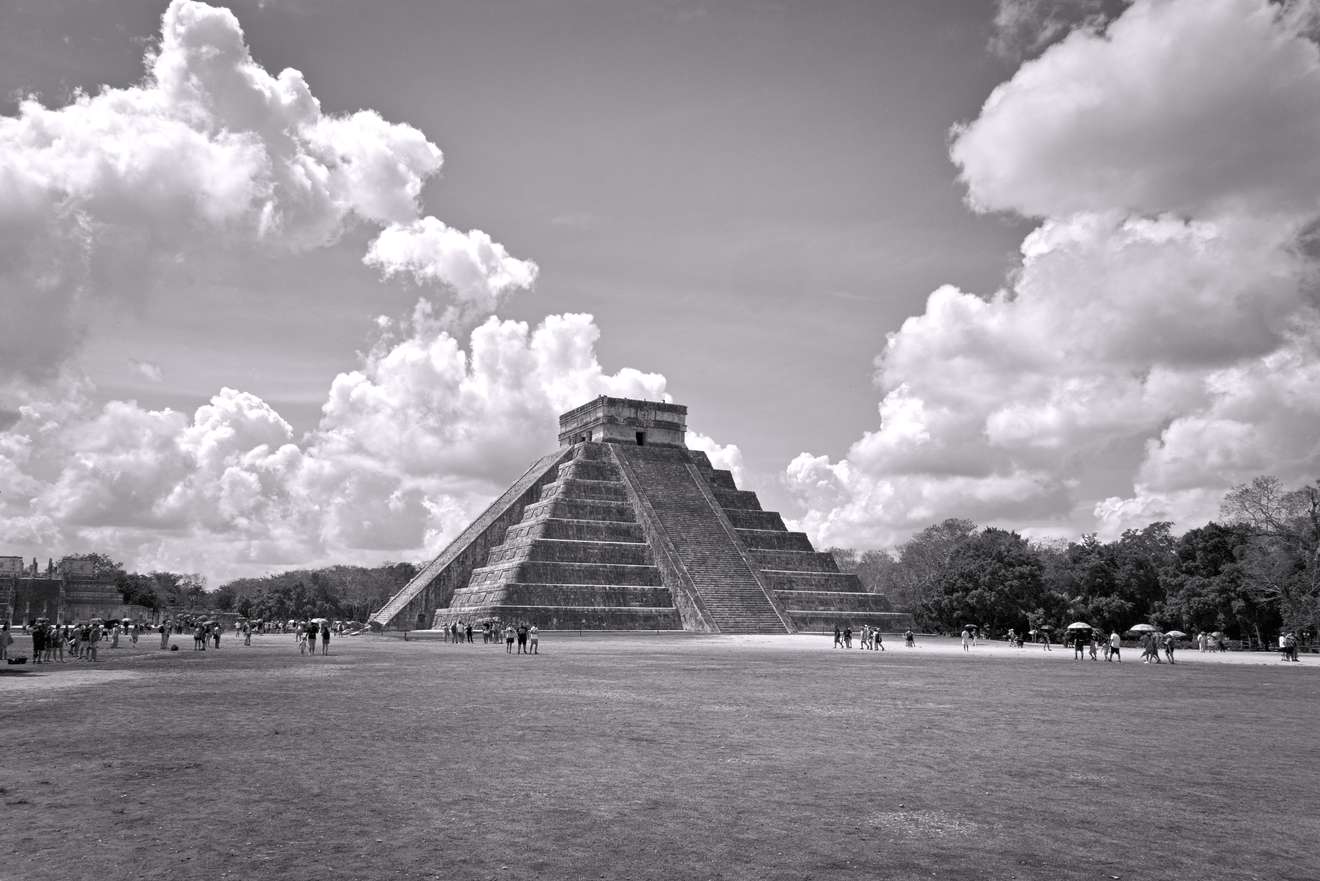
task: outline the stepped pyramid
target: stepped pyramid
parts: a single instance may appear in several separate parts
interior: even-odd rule
[[[543,629],[652,629],[726,633],[785,633],[867,623],[892,631],[910,626],[910,615],[893,611],[885,596],[866,592],[855,575],[840,573],[831,554],[816,552],[803,532],[788,532],[779,514],[762,510],[755,492],[739,490],[730,471],[713,468],[705,453],[686,448],[686,406],[603,396],[560,416],[560,449],[540,459],[370,620],[378,626],[412,630],[493,619],[532,623]]]

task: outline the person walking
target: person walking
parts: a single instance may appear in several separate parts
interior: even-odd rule
[[[98,644],[101,638],[101,629],[99,625],[93,624],[90,628],[90,632],[87,637],[88,646],[91,662],[95,663],[98,659],[97,654]]]
[[[472,623],[470,621],[466,623],[465,628],[466,644],[474,644]]]
[[[850,625],[844,628],[844,646],[847,650],[852,648],[852,630]]]
[[[0,661],[9,659],[9,647],[14,641],[11,633],[9,624],[7,622],[0,624]]]
[[[833,647],[838,648],[843,647],[842,636],[842,631],[840,625],[836,623],[834,630],[834,640]]]
[[[328,655],[328,649],[331,638],[331,628],[328,621],[323,621],[320,626],[321,650],[321,655]]]
[[[1108,651],[1107,661],[1117,661],[1121,664],[1121,638],[1117,631],[1112,631],[1109,637],[1108,644],[1109,648]]]
[[[515,631],[513,626],[510,622],[504,629],[504,633],[506,648],[506,654],[512,654],[515,637]]]
[[[970,651],[971,634],[968,628],[964,627],[961,633],[961,639],[962,649],[965,653]]]
[[[1091,630],[1088,648],[1089,652],[1089,659],[1093,661],[1097,661],[1097,644],[1098,640],[1094,631]]]
[[[877,626],[873,633],[873,647],[881,651],[885,651],[882,634]]]
[[[119,623],[115,623],[111,632],[111,648],[116,650],[119,646],[120,628]]]
[[[905,643],[905,647],[915,647],[915,634],[910,628],[905,631],[904,637]]]
[[[1165,656],[1169,664],[1175,664],[1174,655],[1176,639],[1170,634],[1165,634],[1163,638]]]

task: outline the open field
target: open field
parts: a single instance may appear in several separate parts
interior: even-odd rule
[[[182,651],[105,649],[106,663],[0,669],[5,738],[0,787],[0,879],[273,878],[283,879],[550,878],[1206,878],[1315,879],[1320,820],[1313,807],[1320,743],[1314,720],[1320,659],[1287,666],[1271,656],[1181,654],[1177,667],[1071,661],[1071,652],[979,645],[967,656],[950,640],[882,653],[831,650],[829,637],[546,636],[540,657],[508,657],[502,647],[362,637],[334,640],[330,657],[300,657],[290,636],[258,637],[249,649],[227,636],[220,652],[192,653],[190,637],[174,637]]]

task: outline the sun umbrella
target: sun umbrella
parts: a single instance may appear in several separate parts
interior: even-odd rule
[[[1088,630],[1093,629],[1092,626],[1087,623],[1078,621],[1080,622],[1074,622],[1068,625],[1067,630]]]
[[[1166,635],[1176,638],[1186,638],[1187,634],[1181,631],[1173,630],[1174,631],[1169,631]]]
[[[1225,634],[1221,631],[1213,631],[1210,635],[1215,638],[1222,638]]]
[[[1142,623],[1129,628],[1128,627],[1128,632],[1159,632],[1158,628],[1148,623]]]
[[[311,623],[328,623],[328,619],[322,617],[318,618],[314,618],[310,619]]]

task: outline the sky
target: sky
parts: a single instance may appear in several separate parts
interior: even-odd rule
[[[0,552],[45,557],[102,549],[136,568],[202,572],[213,582],[295,566],[427,559],[537,457],[555,446],[555,415],[603,392],[683,402],[698,444],[821,545],[892,549],[925,524],[955,515],[1047,537],[1108,536],[1164,518],[1185,529],[1214,517],[1226,489],[1267,472],[1294,484],[1315,479],[1320,452],[1314,221],[1320,208],[1320,56],[1313,3],[1252,0],[798,2],[373,2],[274,0],[229,3],[0,0]]]

